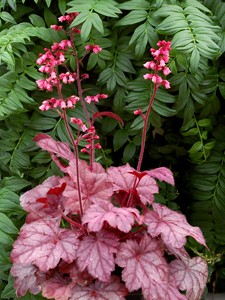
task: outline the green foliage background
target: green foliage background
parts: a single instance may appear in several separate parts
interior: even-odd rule
[[[98,54],[91,53],[84,63],[83,72],[90,73],[90,80],[84,84],[91,94],[102,92],[109,94],[109,98],[101,102],[94,110],[112,110],[125,120],[125,126],[120,128],[114,119],[106,118],[97,124],[104,151],[99,151],[96,159],[106,166],[119,164],[128,162],[135,166],[141,141],[142,118],[134,116],[133,111],[140,108],[146,110],[152,89],[152,84],[142,78],[146,71],[142,64],[151,59],[149,49],[156,46],[158,39],[172,40],[172,51],[169,66],[173,72],[169,77],[171,90],[160,89],[157,93],[150,118],[144,164],[145,169],[167,165],[174,172],[177,190],[162,183],[162,191],[157,197],[157,201],[184,212],[193,225],[200,226],[207,240],[210,252],[204,250],[190,240],[189,249],[204,256],[211,267],[212,273],[217,274],[219,279],[225,277],[225,197],[225,76],[224,56],[225,48],[225,3],[221,0],[132,0],[128,1],[116,0],[60,0],[56,1],[46,0],[0,0],[0,180],[0,287],[1,299],[17,299],[12,286],[12,279],[9,275],[10,264],[9,255],[14,240],[24,221],[25,214],[19,205],[19,195],[53,174],[60,174],[56,166],[52,163],[48,154],[40,151],[32,141],[33,137],[39,132],[45,132],[58,139],[70,142],[59,117],[55,112],[39,112],[38,105],[48,97],[47,93],[39,92],[35,83],[41,76],[35,63],[39,53],[46,47],[66,37],[62,34],[49,29],[50,24],[57,24],[57,18],[67,12],[80,12],[72,25],[81,27],[81,35],[75,42],[81,57],[84,45],[91,43],[99,44],[104,50]],[[71,115],[85,118],[79,105],[75,111],[70,111]],[[66,96],[74,92],[75,87],[67,86],[64,92]],[[44,299],[30,294],[20,299]],[[74,71],[75,63],[72,58],[69,64]]]

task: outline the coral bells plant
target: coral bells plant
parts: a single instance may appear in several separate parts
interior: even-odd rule
[[[53,30],[64,30],[68,35],[68,40],[63,40],[59,43],[55,43],[38,58],[37,63],[45,77],[37,81],[38,88],[49,92],[57,91],[58,97],[51,97],[40,104],[40,110],[45,111],[52,109],[56,111],[64,121],[66,129],[71,140],[72,147],[65,142],[55,140],[46,134],[40,133],[33,139],[39,147],[50,153],[52,159],[64,174],[62,177],[56,176],[49,177],[41,184],[23,194],[20,199],[21,205],[28,214],[11,252],[12,267],[11,274],[14,278],[14,286],[18,297],[25,295],[29,291],[34,294],[41,292],[46,299],[67,300],[97,300],[110,299],[119,300],[126,299],[130,292],[141,291],[145,300],[196,300],[200,299],[207,281],[207,263],[200,257],[191,257],[185,249],[186,240],[189,236],[206,247],[205,240],[199,228],[189,225],[184,215],[154,201],[154,195],[159,192],[158,180],[174,185],[173,173],[165,167],[142,171],[142,165],[148,120],[157,91],[160,87],[168,89],[171,84],[164,78],[171,72],[167,65],[172,44],[167,41],[158,41],[158,49],[150,49],[154,61],[145,62],[144,67],[150,70],[142,79],[151,80],[154,86],[147,111],[143,113],[141,108],[135,111],[134,115],[141,115],[144,121],[141,147],[137,169],[128,164],[104,169],[102,165],[95,161],[95,150],[101,148],[95,126],[95,120],[100,117],[109,116],[124,124],[119,116],[111,112],[96,112],[91,116],[88,112],[87,105],[94,105],[103,99],[108,98],[106,94],[83,96],[82,82],[89,76],[81,71],[82,61],[76,48],[76,36],[81,32],[76,28],[65,30],[63,26],[52,25]],[[68,116],[68,110],[75,110],[78,103],[82,106],[86,116],[85,120]],[[63,86],[76,83],[78,94],[64,97]],[[85,45],[84,56],[92,52],[97,53],[103,49],[98,45]],[[72,54],[76,60],[76,72],[71,72],[67,66],[67,59]],[[59,18],[59,22],[70,23],[78,14],[71,14]],[[88,161],[79,158],[79,151],[87,153]],[[76,134],[71,130],[76,124]],[[84,146],[81,150],[80,141]]]

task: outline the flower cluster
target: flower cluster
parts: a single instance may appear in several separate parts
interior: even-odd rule
[[[94,126],[90,126],[90,127],[87,131],[87,132],[83,137],[87,143],[85,146],[85,148],[81,149],[82,154],[83,153],[86,153],[90,155],[91,155],[91,152],[95,149],[101,149],[101,145],[99,143],[95,143],[95,140],[99,140],[99,136],[96,133],[95,127]]]
[[[68,49],[72,47],[72,45],[71,41],[67,40],[63,40],[59,43],[54,43],[51,48],[52,49],[45,48],[45,52],[44,54],[40,54],[38,59],[37,60],[37,64],[42,66],[39,69],[40,72],[47,74],[47,78],[45,79],[40,79],[36,81],[36,82],[38,86],[41,90],[52,91],[53,91],[53,87],[58,85],[60,80],[64,81],[63,82],[67,81],[67,83],[73,82],[76,78],[76,74],[67,72],[67,73],[63,74],[59,78],[58,75],[57,66],[62,65],[65,61],[65,53]]]
[[[98,94],[94,96],[89,96],[85,97],[85,101],[90,104],[90,103],[95,102],[95,103],[99,102],[100,99],[104,99],[108,97],[108,95],[104,94]]]
[[[70,122],[75,124],[78,125],[78,129],[80,130],[80,129],[84,132],[86,132],[88,128],[87,127],[80,118],[71,117],[70,120]]]
[[[66,23],[71,24],[75,18],[76,17],[80,14],[77,12],[73,12],[75,13],[70,13],[63,16],[60,16],[58,19],[58,21],[62,23],[63,22],[68,22]]]
[[[92,51],[96,54],[102,51],[102,49],[99,45],[95,44],[93,45],[89,44],[85,46],[86,51]]]
[[[163,41],[158,41],[157,46],[160,48],[158,49],[151,48],[150,51],[154,58],[154,61],[149,61],[144,64],[144,68],[150,69],[154,71],[154,73],[149,73],[144,75],[144,79],[148,79],[152,80],[153,83],[159,85],[157,86],[163,85],[166,89],[170,88],[170,84],[168,80],[164,80],[158,73],[160,70],[166,76],[171,73],[170,69],[166,66],[166,62],[167,64],[169,60],[169,52],[171,49],[171,42]]]
[[[51,99],[47,99],[43,101],[41,106],[39,106],[39,109],[43,111],[46,111],[53,108],[59,108],[63,109],[68,108],[74,108],[76,104],[79,100],[79,97],[73,95],[69,97],[68,97],[65,99],[57,99],[53,97]]]

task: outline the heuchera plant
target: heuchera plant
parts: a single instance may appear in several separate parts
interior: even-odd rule
[[[100,147],[94,124],[96,118],[106,116],[114,118],[119,122],[123,123],[120,117],[111,112],[97,112],[90,116],[86,107],[108,96],[104,94],[83,97],[82,82],[89,76],[81,71],[82,58],[79,58],[75,44],[76,35],[80,33],[78,28],[65,30],[63,26],[71,23],[78,14],[74,13],[59,18],[63,25],[52,25],[53,30],[64,30],[68,35],[68,40],[63,40],[59,43],[55,43],[38,58],[37,63],[40,67],[40,72],[44,73],[45,79],[38,80],[37,84],[41,90],[50,91],[57,90],[58,98],[53,97],[44,101],[40,107],[42,111],[53,109],[62,117],[73,147],[62,141],[56,141],[48,135],[40,133],[34,139],[38,146],[50,153],[52,159],[64,173],[64,177],[52,176],[36,187],[24,193],[20,199],[21,205],[28,213],[26,220],[14,245],[11,254],[12,265],[11,274],[14,278],[14,285],[18,297],[25,295],[29,291],[34,294],[41,292],[45,298],[60,300],[95,300],[111,299],[116,300],[124,299],[131,292],[141,289],[144,299],[169,300],[200,299],[207,281],[207,263],[200,257],[190,257],[185,249],[186,239],[189,235],[202,245],[206,246],[204,238],[199,228],[189,225],[184,215],[154,201],[154,194],[159,193],[158,180],[174,185],[173,173],[165,167],[145,171],[141,170],[146,138],[147,123],[158,87],[170,88],[169,82],[162,78],[169,74],[170,70],[167,65],[172,44],[168,41],[158,41],[158,49],[150,49],[153,59],[143,65],[151,72],[144,75],[144,79],[153,81],[154,87],[147,110],[144,114],[140,108],[133,113],[143,117],[143,125],[142,142],[138,164],[136,169],[128,164],[117,167],[110,167],[105,170],[100,163],[95,162],[95,149]],[[68,118],[67,111],[75,106],[80,101],[87,119],[83,120],[74,117]],[[65,98],[63,94],[63,85],[76,83],[78,94]],[[67,66],[67,59],[72,54],[76,60],[76,72],[71,72]],[[96,54],[102,50],[99,45],[85,45],[85,55],[92,51]],[[89,161],[81,160],[79,155],[81,141],[87,144],[81,151],[89,154]],[[77,125],[76,139],[72,131],[70,122]]]

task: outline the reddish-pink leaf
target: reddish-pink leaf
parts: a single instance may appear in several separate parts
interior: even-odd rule
[[[21,264],[13,264],[10,273],[14,278],[15,276],[14,283],[14,288],[16,289],[16,293],[17,297],[20,297],[25,295],[28,291],[28,290],[33,294],[37,295],[40,291],[40,287],[38,283],[37,278],[35,274],[38,270],[34,265],[30,264],[26,264],[26,262],[25,262]]]
[[[24,210],[30,213],[29,214],[26,221],[29,222],[35,221],[39,219],[45,220],[50,219],[58,220],[60,223],[61,217],[61,208],[62,210],[61,203],[63,199],[60,193],[57,197],[57,195],[52,194],[52,191],[57,191],[54,189],[62,189],[62,186],[66,187],[64,182],[61,178],[56,176],[52,176],[47,179],[41,184],[23,194],[20,198],[20,203]]]
[[[24,263],[28,264],[31,263],[36,265],[41,271],[45,272],[50,269],[55,268],[61,259],[69,263],[73,261],[76,257],[76,251],[79,245],[79,241],[75,232],[71,230],[59,228],[54,222],[50,221],[37,221],[29,224],[25,224],[22,228],[19,236],[13,245],[13,249],[11,253],[11,260],[15,263]]]
[[[149,284],[146,287],[142,288],[143,295],[145,299],[146,300],[187,300],[187,298],[186,296],[181,294],[177,287],[176,287],[174,283],[170,282],[167,281],[158,283],[153,281]]]
[[[154,203],[152,204],[154,211],[150,211],[146,213],[144,222],[148,225],[148,231],[151,235],[153,237],[160,235],[162,239],[166,246],[168,245],[169,249],[176,248],[181,248],[185,245],[186,241],[186,236],[190,236],[192,237],[201,244],[206,246],[204,238],[201,231],[198,227],[193,227],[187,222],[186,218],[183,214],[174,211],[160,204]]]
[[[84,286],[77,285],[74,287],[72,295],[71,300],[120,300],[125,300],[125,297],[128,293],[126,287],[121,283],[119,278],[116,276],[112,276],[107,284],[98,280],[96,280],[93,284]]]
[[[58,156],[67,159],[69,162],[72,158],[73,160],[75,157],[69,146],[66,142],[62,142],[56,141],[51,137],[49,135],[41,133],[42,134],[37,134],[33,140],[34,141],[36,142],[39,147],[51,153],[55,153]]]
[[[108,175],[100,164],[96,163],[93,164],[93,171],[91,171],[86,161],[81,161],[80,159],[79,164],[79,178],[83,209],[85,210],[93,203],[100,201],[109,201],[111,196],[113,192],[112,188],[112,184],[109,182]],[[68,198],[65,202],[65,206],[69,208],[71,211],[75,211],[79,210],[79,201],[77,185],[76,164],[75,160],[72,160],[67,170],[72,180],[71,184],[68,181],[68,185],[63,194],[64,196]]]
[[[79,267],[80,271],[82,271],[86,268],[91,275],[96,278],[104,282],[109,282],[111,273],[115,269],[115,265],[114,254],[118,252],[119,243],[118,238],[112,233],[105,231],[101,231],[94,235],[85,236],[81,242],[79,247],[77,251],[77,263]]]
[[[107,116],[113,118],[119,122],[122,124],[120,125],[124,125],[124,123],[122,119],[116,114],[108,111],[103,111],[105,112],[97,112],[93,114],[93,121],[97,118],[104,116]]]
[[[68,300],[72,294],[72,288],[73,288],[75,284],[72,282],[71,282],[66,278],[61,275],[56,273],[54,276],[47,280],[42,284],[42,294],[45,298],[49,299],[62,300]]]
[[[191,259],[175,260],[170,263],[169,268],[170,275],[175,281],[176,286],[181,290],[186,290],[186,295],[188,300],[200,300],[205,287],[207,282],[208,274],[208,270],[207,263],[200,257],[195,257]]]
[[[161,181],[164,181],[174,186],[175,184],[173,174],[170,169],[169,169],[165,167],[161,167],[159,168],[158,168],[148,171],[147,172],[148,175]]]
[[[128,192],[132,191],[134,187],[134,185],[135,181],[138,185],[135,187],[142,203],[146,204],[147,203],[151,204],[154,200],[154,198],[153,194],[158,193],[158,186],[155,180],[149,176],[145,176],[141,177],[140,181],[136,179],[138,178],[135,174],[135,169],[134,169],[127,164],[126,165],[118,167],[111,167],[107,169],[107,173],[108,172],[110,176],[110,180],[112,181],[114,191],[118,191],[123,190]]]
[[[164,282],[167,278],[168,272],[168,268],[167,263],[163,256],[163,253],[161,244],[158,240],[154,239],[149,236],[145,235],[139,243],[135,240],[127,240],[126,242],[122,243],[116,257],[116,262],[120,267],[124,268],[122,272],[122,278],[126,285],[129,291],[137,290],[142,287],[144,288],[153,282]]]
[[[140,222],[140,215],[138,210],[134,208],[126,208],[116,207],[111,203],[103,202],[103,201],[96,204],[91,205],[86,211],[82,219],[83,224],[88,224],[88,229],[92,231],[96,232],[101,230],[105,221],[114,228],[117,228],[122,231],[126,233],[130,231],[135,221]]]

